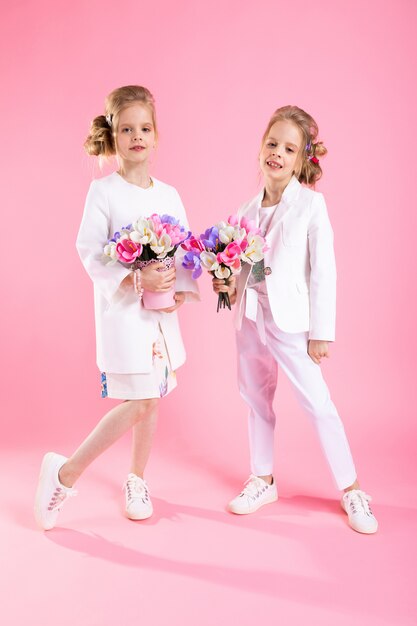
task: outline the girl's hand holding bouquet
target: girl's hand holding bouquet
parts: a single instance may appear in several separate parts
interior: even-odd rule
[[[243,263],[253,265],[264,258],[264,253],[267,249],[266,241],[253,221],[243,218],[239,221],[238,216],[230,216],[227,222],[223,221],[208,229],[198,238],[191,236],[181,245],[187,251],[183,261],[183,266],[187,269],[192,270],[192,277],[197,279],[201,275],[203,267],[214,276],[213,285],[214,289],[218,296],[218,302],[217,311],[226,306],[230,309],[235,300],[236,282],[235,276],[239,274]]]
[[[176,219],[168,215],[154,214],[147,218],[139,218],[134,224],[130,224],[114,234],[104,247],[103,251],[106,262],[111,265],[117,262],[128,265],[134,273],[125,278],[123,284],[133,284],[138,293],[142,295],[145,308],[164,310],[170,312],[178,308],[185,298],[181,296],[176,297],[174,288],[176,271],[175,266],[174,255],[180,244],[184,242],[190,235],[179,223]]]
[[[233,275],[226,280],[224,279],[219,279],[215,277],[212,280],[213,285],[213,289],[216,294],[227,293],[229,298],[230,305],[235,304],[236,300],[236,277]]]

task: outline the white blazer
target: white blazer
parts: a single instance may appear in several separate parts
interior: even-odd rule
[[[336,269],[333,245],[333,233],[323,195],[301,185],[294,175],[283,193],[281,201],[275,211],[266,238],[269,247],[264,260],[265,268],[270,268],[271,272],[266,278],[267,293],[275,323],[284,332],[293,333],[309,331],[309,339],[335,341],[336,300]],[[245,308],[257,303],[257,295],[255,290],[246,288],[251,267],[246,264],[237,280],[236,327],[240,329]],[[255,220],[259,225],[259,213],[264,193],[263,189],[256,197],[241,207],[237,215]]]
[[[176,369],[185,362],[185,351],[181,336],[176,312],[168,313],[146,310],[140,303],[133,289],[123,290],[119,285],[131,270],[119,263],[110,266],[103,262],[103,247],[114,232],[142,217],[155,213],[173,215],[188,229],[188,222],[179,194],[173,187],[155,179],[153,187],[143,189],[126,181],[116,172],[108,176],[93,181],[87,195],[84,212],[76,243],[77,249],[86,270],[94,283],[97,365],[101,371],[113,373],[146,373],[152,370],[152,345],[158,335],[160,325],[164,335],[172,368]],[[180,257],[176,263],[176,291],[187,291],[187,299],[199,299],[196,281],[191,278],[191,272],[182,268]]]

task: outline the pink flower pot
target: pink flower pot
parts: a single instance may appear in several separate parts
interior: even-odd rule
[[[174,296],[175,294],[175,290],[173,287],[170,291],[166,292],[153,292],[145,290],[144,289],[142,298],[143,306],[147,309],[156,310],[168,308],[174,306],[175,302]]]
[[[175,302],[174,295],[175,297],[175,288],[173,288],[166,292],[154,292],[146,290],[143,291],[142,301],[144,308],[151,310],[157,310],[167,308],[174,306]],[[137,268],[142,269],[152,263],[163,263],[165,266],[166,271],[175,265],[175,261],[174,257],[166,257],[163,259],[152,259],[148,261],[137,261],[135,265]],[[163,268],[157,271],[165,271]]]

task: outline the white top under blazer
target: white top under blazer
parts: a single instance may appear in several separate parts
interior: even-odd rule
[[[290,333],[308,332],[311,339],[334,341],[335,337],[336,305],[336,268],[333,244],[333,232],[329,219],[324,198],[322,194],[300,184],[294,175],[286,188],[272,218],[266,237],[269,250],[265,253],[264,266],[272,271],[266,275],[266,285],[269,302],[275,323],[282,331]],[[237,280],[236,327],[240,330],[243,314],[256,320],[257,295],[256,291],[247,287],[251,266],[245,265]],[[263,189],[257,196],[240,208],[237,216],[252,219],[259,225],[259,212],[264,194]]]
[[[149,373],[152,368],[152,345],[157,337],[160,324],[166,343],[172,369],[175,370],[185,362],[185,351],[181,336],[176,312],[168,313],[146,310],[141,304],[133,288],[123,289],[119,285],[130,272],[129,268],[119,263],[110,266],[103,261],[103,247],[116,231],[134,222],[140,217],[146,217],[154,213],[171,215],[176,218],[188,229],[187,217],[179,195],[174,187],[153,178],[153,186],[143,189],[124,180],[117,172],[92,182],[87,195],[84,212],[77,239],[76,246],[82,262],[94,285],[95,320],[96,330],[97,364],[101,371],[120,374],[137,373]],[[187,291],[187,300],[199,299],[196,281],[192,279],[191,272],[181,266],[181,248],[176,254],[176,291]]]

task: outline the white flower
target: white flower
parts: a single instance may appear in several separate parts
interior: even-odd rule
[[[130,237],[130,231],[126,229],[122,229],[120,232],[120,236],[118,239],[118,241],[125,239],[129,239]]]
[[[107,257],[108,256],[113,259],[116,259],[116,243],[112,242],[109,242],[104,248],[104,253]]]
[[[157,240],[155,233],[147,229],[142,232],[135,230],[130,234],[130,239],[136,243],[144,245],[150,244],[152,245],[156,244]]]
[[[217,269],[219,266],[216,255],[215,253],[204,251],[200,253],[200,258],[201,264],[203,268],[209,271],[213,271]]]
[[[241,241],[245,239],[247,235],[246,234],[246,230],[237,226],[235,228],[234,226],[233,239],[235,241]]]
[[[171,245],[172,241],[169,235],[165,233],[161,236],[159,240],[157,240],[156,244],[150,246],[153,252],[157,253],[157,258],[164,258],[168,253],[174,249],[174,246]]]
[[[156,236],[152,228],[151,222],[145,219],[141,218],[133,225],[133,229],[130,235],[130,239],[136,243],[139,243],[143,245],[150,244],[155,245],[157,240]]]
[[[216,277],[220,279],[225,279],[229,278],[231,274],[231,270],[227,267],[218,266],[220,267],[214,271],[214,273]]]
[[[223,228],[219,228],[219,238],[221,242],[226,244],[230,243],[233,239],[233,237],[235,229],[234,227],[226,224]]]
[[[263,248],[265,244],[263,238],[258,235],[249,233],[248,236],[248,246],[242,255],[241,260],[250,264],[253,264],[263,259],[264,257]]]
[[[103,252],[105,259],[108,263],[114,263],[117,261],[116,250],[116,243],[112,242],[105,246]]]
[[[220,221],[215,225],[219,231],[220,230],[223,229],[231,225],[224,221]]]

